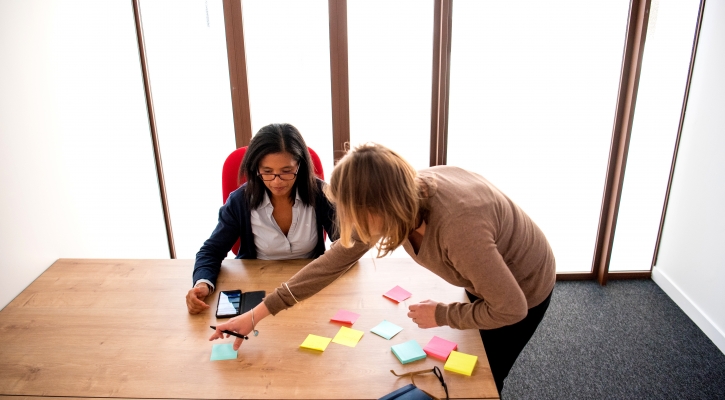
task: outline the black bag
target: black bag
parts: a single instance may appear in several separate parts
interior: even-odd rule
[[[441,372],[439,368],[436,366],[431,369],[425,370],[415,371],[399,375],[392,370],[389,371],[394,375],[399,377],[410,376],[413,383],[400,388],[380,398],[379,400],[439,400],[439,399],[424,391],[415,386],[414,377],[416,375],[433,372],[443,386],[446,396],[446,400],[449,400],[447,385],[444,380]]]
[[[409,384],[396,390],[380,398],[379,400],[434,400],[424,392],[412,384]]]

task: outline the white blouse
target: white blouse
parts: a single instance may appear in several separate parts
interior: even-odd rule
[[[286,237],[272,215],[274,208],[266,192],[262,204],[257,208],[251,210],[251,223],[258,259],[273,260],[312,258],[317,241],[316,213],[313,207],[304,205],[297,193],[292,212],[292,223]]]

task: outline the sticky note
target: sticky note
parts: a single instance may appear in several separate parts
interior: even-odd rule
[[[233,350],[231,342],[226,344],[217,344],[213,345],[212,350],[211,356],[210,360],[213,361],[222,360],[237,359],[237,351]]]
[[[353,325],[357,319],[358,319],[360,315],[356,313],[341,309],[331,318],[331,322],[332,321],[340,322]]]
[[[450,371],[466,375],[471,376],[472,372],[477,361],[477,356],[467,354],[456,351],[451,351],[447,361],[444,366],[444,369]]]
[[[372,332],[388,340],[389,340],[403,329],[403,328],[396,325],[386,320],[385,320],[370,330]]]
[[[415,340],[411,340],[391,347],[392,351],[402,364],[406,364],[415,361],[426,358],[426,354],[421,347]]]
[[[456,350],[457,348],[457,344],[453,342],[446,340],[436,336],[434,336],[423,349],[427,355],[441,360],[446,361],[451,351]]]
[[[305,348],[311,349],[313,350],[324,351],[330,342],[331,338],[322,337],[317,335],[309,334],[300,347]]]
[[[332,340],[332,342],[343,345],[351,347],[355,347],[365,332],[361,331],[342,326],[336,335]]]
[[[384,296],[389,298],[397,302],[399,302],[403,301],[411,296],[411,293],[407,291],[399,286],[396,285],[395,287],[384,294]]]

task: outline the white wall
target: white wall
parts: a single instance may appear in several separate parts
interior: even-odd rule
[[[657,264],[653,271],[653,278],[663,289],[698,325],[725,354],[725,254],[725,73],[725,0],[710,0],[706,4],[685,122],[683,130]]]
[[[36,0],[2,0],[0,4],[0,252],[0,308],[6,305],[58,258],[169,258],[154,165],[131,4],[126,0],[56,2]]]

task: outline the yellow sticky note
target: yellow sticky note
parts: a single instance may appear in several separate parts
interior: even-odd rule
[[[300,346],[301,347],[315,350],[324,351],[332,339],[311,334],[309,334],[305,340]]]
[[[466,375],[471,376],[472,372],[477,361],[477,356],[467,354],[456,351],[451,351],[447,361],[444,366],[444,370],[446,370]]]
[[[336,335],[332,340],[332,342],[351,347],[355,347],[358,342],[365,332],[342,326]]]

